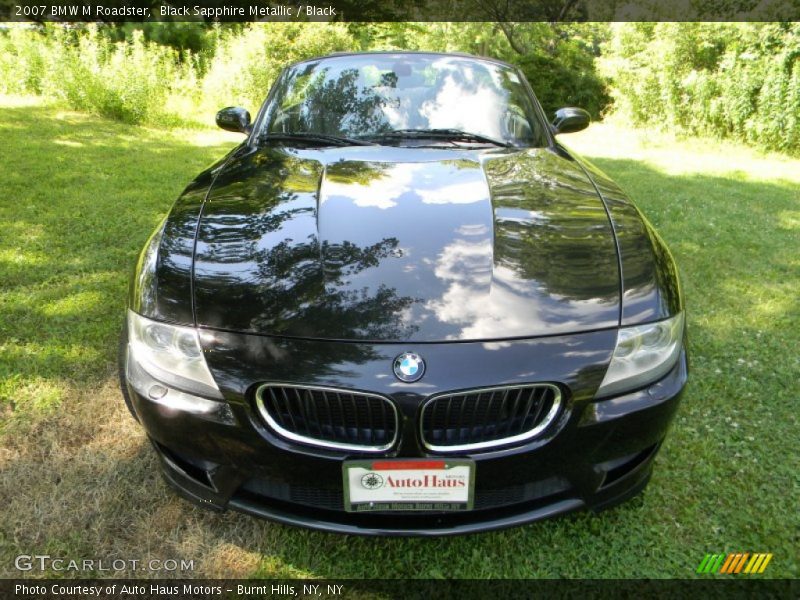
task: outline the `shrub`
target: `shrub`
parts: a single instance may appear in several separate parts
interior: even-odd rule
[[[126,122],[139,123],[152,120],[161,111],[172,86],[179,80],[179,71],[174,51],[166,47],[145,43],[141,32],[135,31],[129,41],[115,43],[106,41],[93,27],[88,34],[79,38],[77,45],[65,45],[65,50],[59,56],[60,62],[52,72],[53,77],[49,82],[49,91],[52,96],[64,99],[72,107],[97,113]]]
[[[281,69],[290,62],[334,52],[355,49],[356,43],[344,25],[320,23],[264,23],[247,25],[242,31],[226,32],[221,35],[214,55],[203,78],[197,103],[207,112],[231,105],[242,105],[253,112],[260,106]]]
[[[3,57],[0,61],[0,78],[5,93],[26,93],[39,94],[65,102],[68,106],[132,123],[151,121],[163,112],[163,106],[172,89],[188,76],[187,70],[178,63],[176,52],[172,48],[144,42],[142,31],[134,31],[130,39],[124,42],[113,42],[99,33],[97,26],[92,25],[78,28],[49,25],[39,31],[15,26],[0,41]]]
[[[255,113],[281,68],[291,62],[336,51],[401,48],[467,52],[500,58],[521,66],[547,112],[567,104],[582,106],[596,116],[602,114],[609,102],[609,81],[614,110],[635,124],[655,125],[689,133],[733,138],[765,148],[800,154],[800,23],[622,23],[609,27],[603,24],[491,23],[288,23],[218,24],[158,24],[122,26],[9,24],[0,29],[0,93],[40,94],[57,99],[72,107],[135,123],[154,122],[169,124],[210,123],[216,110],[226,105],[242,105]]]
[[[42,79],[49,57],[50,45],[45,43],[46,38],[38,34],[27,25],[23,26],[15,25],[8,29],[0,38],[0,92],[7,94],[31,94],[38,95],[42,93]]]
[[[762,24],[661,23],[617,25],[603,61],[603,70],[611,79],[616,109],[634,123],[656,125],[690,133],[734,138],[763,148],[799,154],[800,133],[800,24]]]

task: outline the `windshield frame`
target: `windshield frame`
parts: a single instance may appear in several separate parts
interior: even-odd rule
[[[453,53],[389,51],[369,53],[344,53],[312,58],[296,62],[284,67],[274,81],[264,102],[259,110],[247,141],[249,145],[256,145],[270,138],[266,130],[272,114],[278,107],[275,96],[284,84],[285,79],[292,70],[313,62],[321,64],[329,60],[345,59],[349,57],[362,57],[375,55],[392,56],[449,57],[487,63],[510,70],[520,79],[521,88],[526,95],[532,106],[530,118],[536,135],[530,144],[511,142],[509,148],[552,148],[555,144],[551,127],[537,98],[529,82],[522,71],[515,65],[491,58]]]

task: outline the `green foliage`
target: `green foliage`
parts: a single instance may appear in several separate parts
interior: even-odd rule
[[[596,118],[600,116],[610,101],[606,86],[606,82],[596,71],[594,61],[605,31],[601,29],[592,30],[584,25],[578,26],[564,26],[558,31],[542,28],[546,35],[534,45],[534,50],[527,52],[516,60],[528,78],[547,114],[551,115],[558,108],[569,105],[581,107],[587,110]]]
[[[292,62],[337,51],[356,49],[356,43],[344,25],[319,23],[274,23],[266,27],[256,24],[248,25],[241,30],[223,33],[203,79],[196,102],[208,112],[229,105],[242,105],[255,112],[263,101],[273,81],[282,68]]]
[[[179,80],[180,73],[174,51],[167,47],[144,43],[142,32],[135,32],[129,41],[114,43],[106,43],[91,29],[88,35],[80,37],[76,45],[66,45],[50,81],[50,94],[56,98],[63,97],[70,106],[131,123],[151,121],[160,110],[170,90],[170,84]]]
[[[239,104],[255,113],[282,66],[298,60],[337,51],[402,49],[464,52],[498,58],[521,66],[548,115],[564,105],[582,106],[596,118],[606,113],[613,96],[614,109],[633,123],[654,125],[693,134],[735,138],[765,149],[800,153],[800,23],[621,23],[610,26],[602,23],[303,23],[240,24],[166,23],[107,25],[10,25],[0,32],[0,93],[34,94],[58,99],[70,106],[126,121],[177,125],[201,122],[208,124],[219,107]]]
[[[145,40],[173,48],[183,54],[187,52],[194,54],[202,54],[212,52],[215,46],[216,38],[214,31],[203,21],[186,21],[168,22],[150,22],[136,23],[128,22],[111,24],[103,31],[113,41],[124,41],[131,38],[136,31],[142,31]],[[232,24],[227,27],[241,28],[240,24]]]
[[[138,123],[156,120],[170,92],[186,75],[186,68],[178,62],[176,52],[168,47],[145,42],[141,31],[135,31],[127,42],[113,42],[101,34],[96,26],[91,25],[82,30],[49,25],[37,32],[14,27],[8,35],[0,39],[0,53],[3,57],[0,67],[4,93],[31,93],[61,100],[70,107],[106,116],[130,123]]]
[[[7,94],[20,93],[27,93],[38,95],[42,94],[42,79],[50,53],[50,45],[44,43],[44,37],[36,34],[28,29],[16,26],[9,29],[4,35],[0,35],[0,92]]]
[[[608,101],[603,80],[597,76],[593,62],[607,27],[595,24],[553,26],[543,23],[506,24],[486,23],[293,23],[206,25],[195,23],[158,23],[114,25],[99,27],[47,25],[38,30],[13,25],[5,35],[0,32],[0,92],[36,94],[63,100],[70,106],[130,122],[184,123],[188,120],[207,121],[222,106],[240,104],[255,112],[281,68],[291,62],[336,51],[402,49],[464,52],[495,57],[521,66],[548,112],[567,104],[580,105],[598,116]]]
[[[800,151],[800,24],[631,23],[616,26],[602,62],[606,73],[611,77],[616,108],[635,123],[659,125],[689,133],[734,138],[765,148],[794,153]]]

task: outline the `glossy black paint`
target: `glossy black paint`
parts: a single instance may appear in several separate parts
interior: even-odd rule
[[[326,498],[342,497],[341,461],[360,455],[296,446],[272,434],[255,413],[249,381],[287,370],[292,380],[309,369],[318,374],[313,380],[372,385],[372,381],[381,381],[402,408],[404,423],[400,446],[389,457],[436,456],[421,450],[413,422],[426,389],[398,390],[385,375],[386,359],[403,346],[308,341],[206,332],[203,337],[214,356],[209,360],[236,417],[237,427],[212,423],[187,414],[168,411],[130,390],[136,411],[162,461],[167,480],[182,496],[216,511],[229,508],[295,525],[355,534],[448,535],[508,527],[586,507],[598,510],[614,505],[639,492],[650,478],[653,460],[677,408],[687,376],[685,354],[668,376],[648,388],[596,403],[590,398],[604,371],[602,356],[608,357],[609,332],[511,342],[496,348],[482,343],[436,344],[424,347],[436,366],[448,366],[432,387],[447,389],[505,378],[514,372],[520,380],[541,379],[546,371],[575,385],[566,411],[544,437],[520,446],[464,455],[476,460],[476,499],[487,507],[461,514],[351,514],[339,508],[316,506],[304,497],[310,487]],[[525,500],[493,506],[496,497],[524,495]],[[469,368],[477,359],[490,362],[479,374],[472,374]],[[332,354],[332,366],[320,367],[314,357]],[[595,354],[588,367],[578,367],[581,353]],[[251,356],[244,367],[237,364],[243,348]],[[248,491],[253,481],[261,483],[261,494]],[[294,371],[289,368],[295,355],[302,361]],[[546,358],[552,349],[558,355],[550,361]],[[540,365],[529,371],[527,365]]]
[[[580,108],[572,107],[564,107],[556,111],[552,125],[554,134],[562,134],[580,131],[588,127],[591,121],[591,118],[588,112]]]
[[[180,324],[194,325],[192,279],[194,248],[194,239],[202,206],[209,189],[222,167],[237,150],[235,149],[219,161],[198,175],[187,187],[173,205],[165,219],[154,231],[141,253],[131,281],[128,306],[137,313],[158,320]]]
[[[680,280],[674,260],[665,244],[650,223],[616,183],[588,160],[573,154],[593,181],[607,208],[613,226],[618,247],[622,277],[622,291],[620,325],[627,326],[664,319],[676,314],[684,309],[683,299],[680,287]]]
[[[156,448],[168,481],[186,497],[216,510],[231,508],[293,524],[349,533],[441,535],[505,527],[584,507],[599,509],[619,502],[643,489],[688,377],[685,352],[670,374],[646,388],[599,401],[593,399],[614,351],[618,327],[668,318],[684,309],[676,268],[662,240],[618,186],[594,166],[555,142],[551,135],[543,148],[358,146],[326,147],[254,144],[253,135],[190,183],[145,247],[130,286],[129,308],[149,318],[198,327],[206,362],[234,417],[232,425],[161,407],[123,383],[134,410]],[[254,408],[254,388],[267,381],[321,385],[380,393],[395,401],[401,415],[400,440],[385,457],[431,457],[420,442],[417,424],[420,407],[434,393],[496,385],[545,382],[558,384],[566,402],[557,419],[543,434],[523,444],[467,454],[477,465],[476,497],[482,509],[455,515],[350,514],[335,505],[342,493],[341,461],[359,454],[296,444],[274,434]],[[418,352],[427,362],[425,377],[414,383],[400,383],[392,373],[393,358],[404,351]],[[310,503],[308,494],[327,498],[328,506]]]
[[[350,340],[425,342],[538,336],[615,327],[619,317],[619,274],[613,231],[602,201],[580,167],[546,149],[476,151],[377,147],[335,149],[248,148],[237,153],[220,173],[207,198],[197,232],[194,277],[196,323],[201,326],[274,335]]]
[[[559,332],[558,311],[591,310],[578,316],[584,329],[642,323],[676,314],[682,305],[676,268],[668,250],[648,222],[617,185],[587,161],[570,154],[569,160],[549,150],[447,151],[450,161],[420,164],[427,171],[466,171],[462,182],[480,168],[487,178],[480,186],[495,193],[490,201],[483,195],[465,215],[452,213],[455,220],[447,234],[453,253],[445,254],[448,244],[431,245],[425,221],[406,226],[404,244],[418,239],[427,244],[423,263],[405,254],[396,231],[414,217],[385,224],[390,229],[378,239],[365,229],[355,232],[370,243],[344,245],[327,239],[326,253],[315,252],[322,244],[316,229],[317,189],[326,163],[348,166],[347,156],[374,154],[374,148],[295,150],[276,148],[255,149],[244,144],[191,182],[151,240],[159,248],[153,264],[140,264],[131,285],[130,306],[143,315],[170,322],[194,324],[192,284],[198,287],[198,324],[284,335],[306,335],[305,319],[318,315],[323,328],[330,316],[353,318],[336,324],[337,331],[316,330],[312,336],[345,339],[473,339],[461,315],[442,312],[448,299],[464,285],[479,289],[498,309],[506,299],[519,303],[532,297],[547,310],[535,319],[531,317],[527,333],[498,318],[495,337],[516,337]],[[288,321],[278,320],[266,302],[256,297],[249,284],[265,286],[286,273],[285,287],[326,301],[301,314],[288,305]],[[396,331],[398,323],[370,308],[384,300],[395,316],[411,306],[421,314],[435,315],[437,331]],[[382,276],[397,275],[401,265],[419,272],[398,279],[416,283],[422,275],[428,285],[421,297],[418,286],[400,293],[389,283],[379,290]],[[385,209],[358,206],[352,192],[332,199],[350,213],[383,213]],[[513,282],[534,283],[526,290],[505,286],[506,298],[497,298],[495,270]],[[383,161],[399,160],[404,154],[439,153],[444,151],[382,148]],[[368,281],[372,275],[372,296],[353,298],[353,282]],[[459,274],[436,268],[431,263],[450,256],[458,261]],[[556,252],[549,243],[566,244],[565,231],[579,241],[565,253]],[[562,213],[559,193],[564,193],[580,210]],[[199,233],[196,280],[192,283],[192,261],[195,233]],[[290,227],[296,228],[277,250],[267,246]],[[557,177],[545,178],[537,167],[564,167]],[[361,329],[365,313],[385,321]],[[494,210],[494,230],[490,237],[485,230]],[[438,208],[415,199],[415,205],[434,211]],[[524,176],[538,177],[533,186],[524,185]],[[210,201],[205,206],[202,224],[199,215],[207,194]],[[609,256],[614,240],[620,256]],[[581,239],[581,226],[586,226],[590,236]],[[281,262],[271,261],[270,252],[280,254]],[[296,296],[286,295],[282,302],[297,302]],[[219,187],[208,190],[220,173]],[[590,197],[593,183],[600,195]],[[331,290],[341,293],[338,297],[327,297]],[[603,223],[603,207],[610,216]],[[578,165],[588,174],[580,177]]]
[[[219,111],[216,116],[216,123],[218,127],[229,131],[248,134],[251,130],[251,115],[246,109],[239,107],[227,107]]]

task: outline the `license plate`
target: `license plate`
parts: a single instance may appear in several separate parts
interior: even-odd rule
[[[366,460],[346,461],[343,465],[344,493],[345,508],[349,512],[380,511],[458,511],[471,509],[473,505],[475,469],[474,461],[464,459],[429,460]]]

